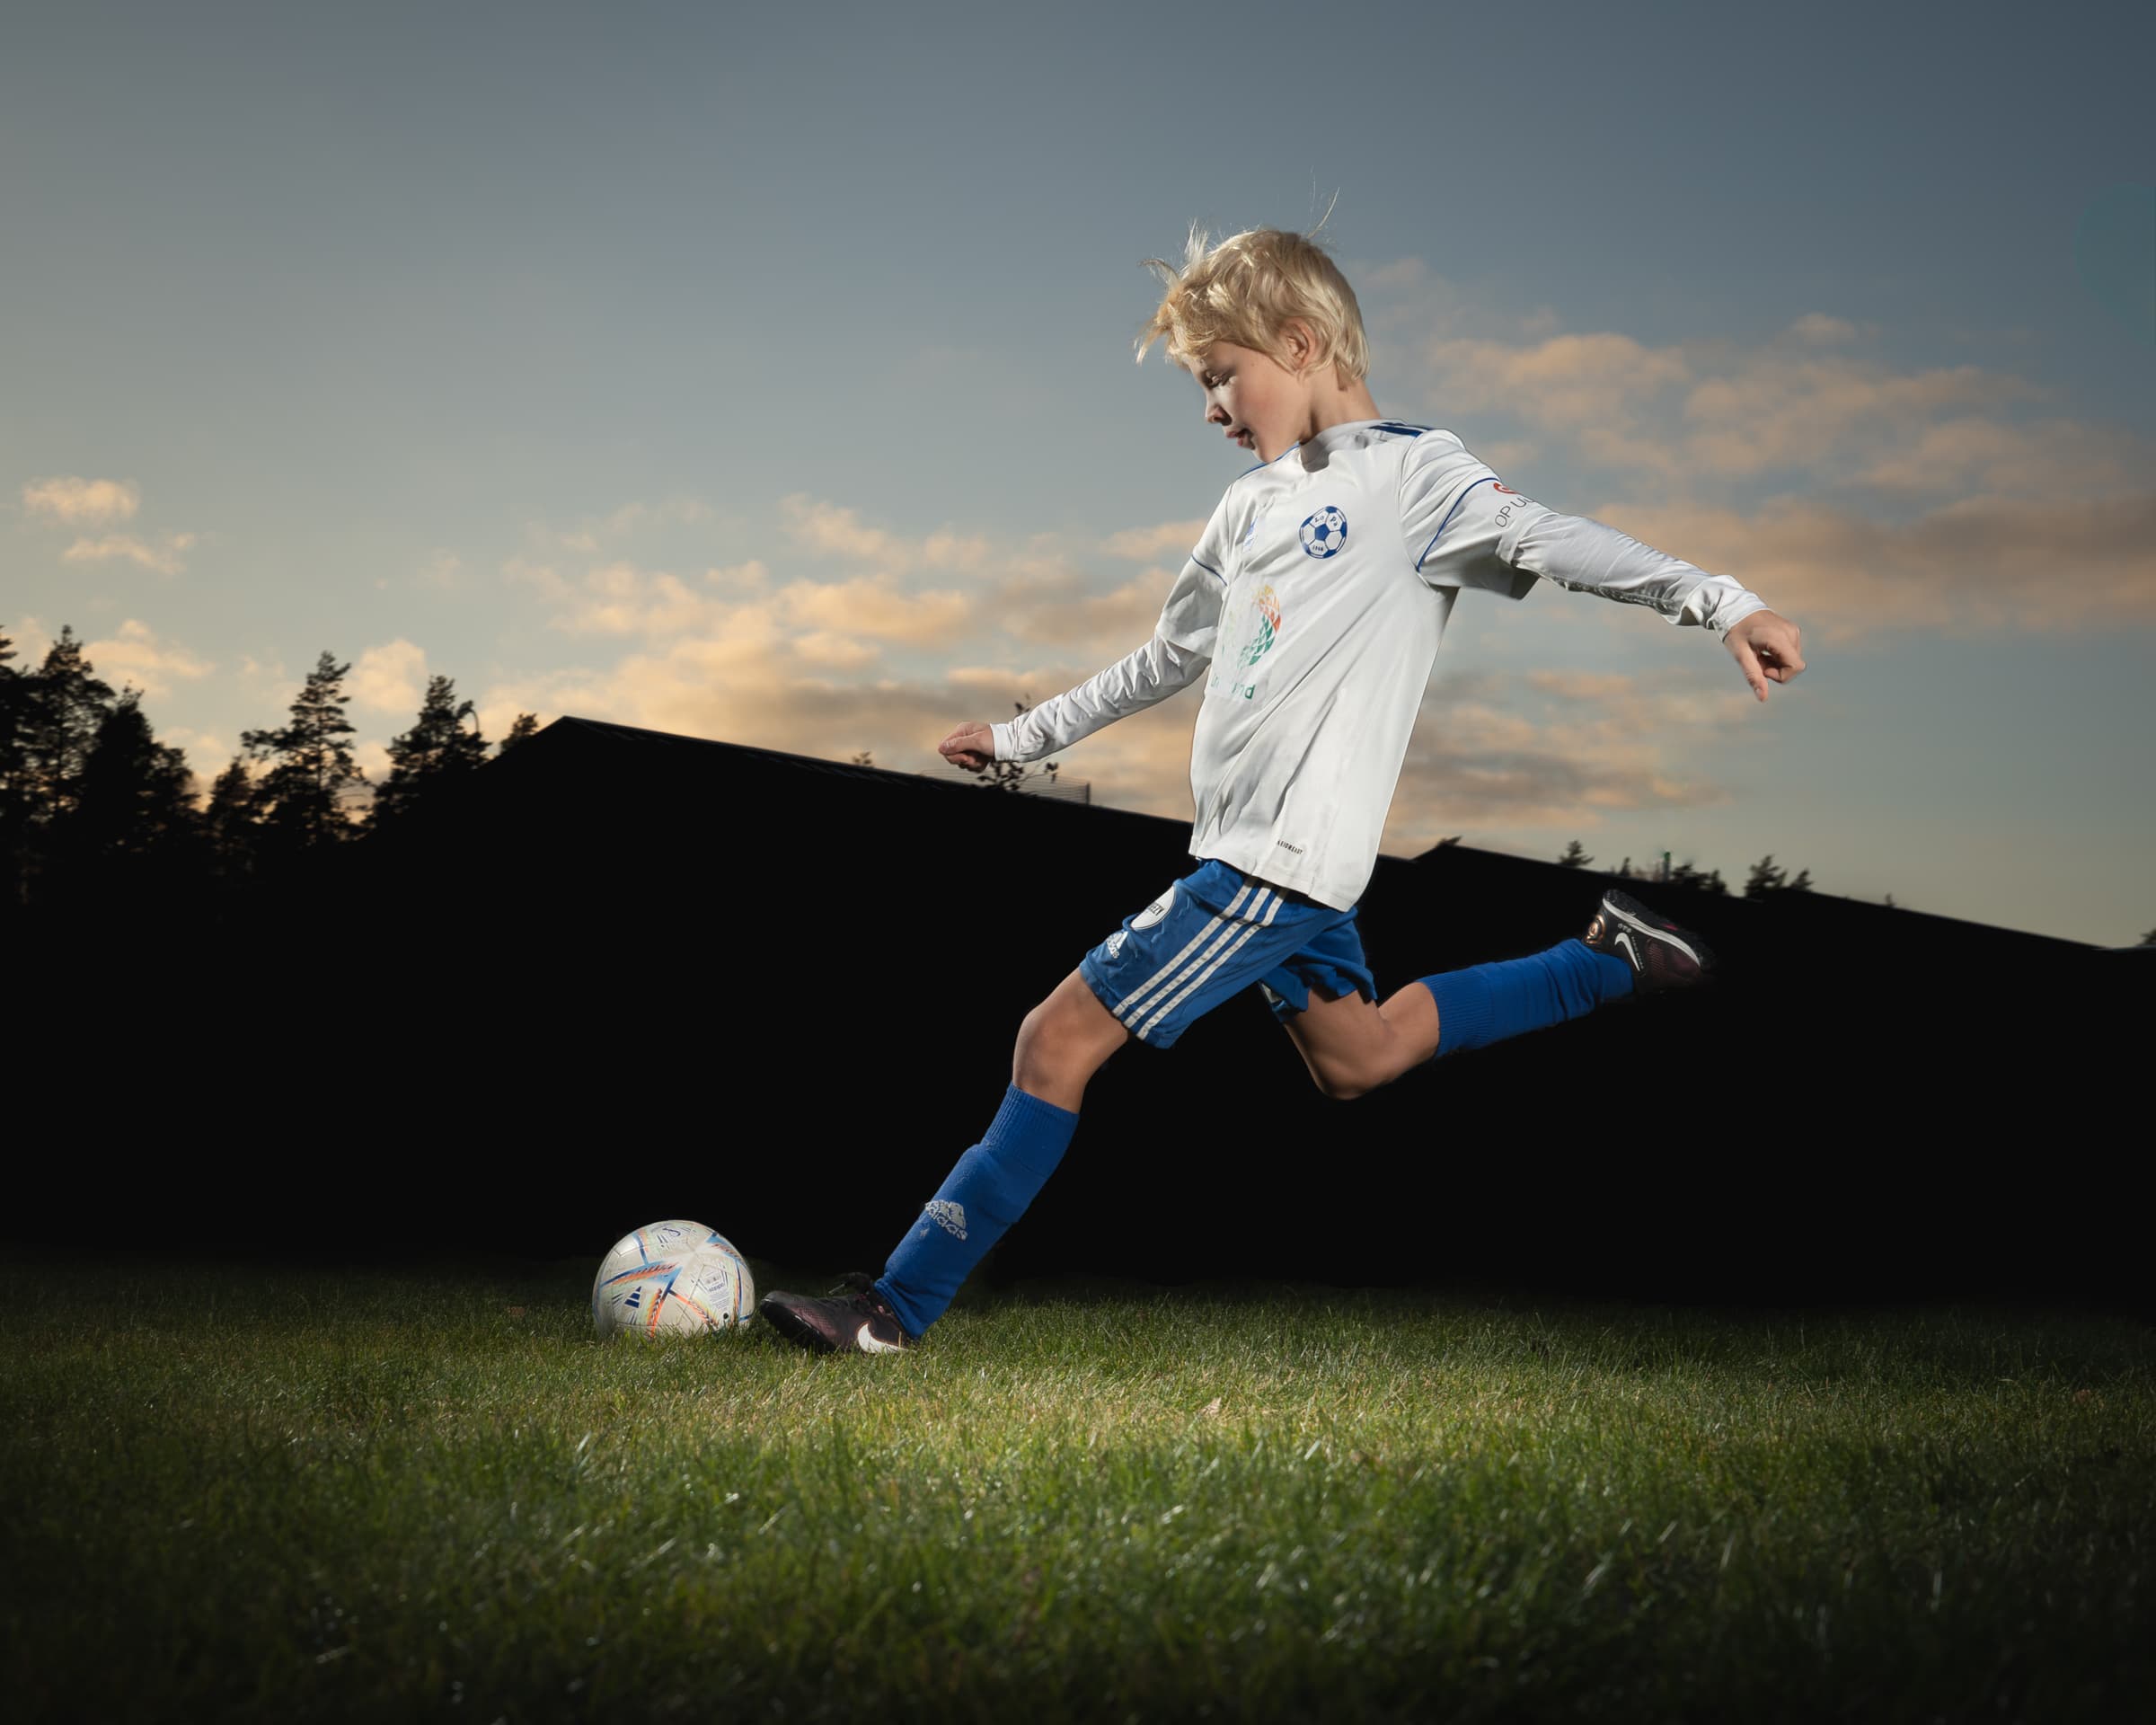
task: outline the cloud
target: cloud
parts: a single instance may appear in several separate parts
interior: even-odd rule
[[[437,548],[418,571],[418,579],[421,585],[446,592],[460,590],[463,586],[464,562],[460,557],[446,550]]]
[[[1707,738],[1726,738],[1748,717],[1749,694],[1702,675],[1659,673],[1651,682],[1621,673],[1537,671],[1520,676],[1488,671],[1436,684],[1426,703],[1385,830],[1383,847],[1389,854],[1415,854],[1445,836],[1484,827],[1595,830],[1604,812],[1709,806],[1730,800],[1724,786],[1679,768]]]
[[[155,572],[167,575],[180,574],[185,566],[180,555],[197,541],[194,533],[167,533],[163,549],[155,548],[132,535],[109,535],[101,539],[78,539],[63,553],[63,560],[69,562],[102,562],[118,559],[132,562]]]
[[[388,780],[394,765],[384,742],[376,740],[354,741],[352,748],[353,759],[370,783],[377,786]]]
[[[2153,453],[2130,431],[2054,417],[2025,424],[2020,412],[2051,393],[2024,377],[1975,364],[1903,371],[1857,346],[1878,331],[1817,310],[1799,316],[1779,333],[1754,345],[1709,337],[1650,347],[1622,332],[1541,329],[1548,315],[1480,307],[1454,287],[1427,274],[1395,269],[1365,308],[1412,385],[1401,399],[1410,418],[1437,410],[1484,458],[1498,465],[1499,445],[1462,427],[1460,415],[1515,419],[1536,435],[1533,441],[1666,496],[1713,500],[1736,484],[1772,475],[1824,487],[1858,484],[1896,502],[1923,492],[2030,493],[2062,483],[2084,491],[2143,487]],[[1513,440],[1501,459],[1515,466],[1534,450]]]
[[[1199,518],[1122,530],[1101,542],[1102,549],[1112,555],[1142,562],[1162,557],[1172,558],[1179,567],[1205,531],[1206,520]]]
[[[416,714],[424,699],[428,674],[426,652],[418,645],[401,638],[384,645],[366,649],[354,663],[348,684],[354,703],[364,711]]]
[[[136,482],[60,476],[31,481],[23,486],[22,494],[26,513],[72,526],[81,526],[132,519],[139,506],[139,489]]]
[[[56,639],[35,616],[24,615],[12,622],[0,618],[0,636],[5,636],[14,652],[8,667],[21,674],[31,673],[40,666]]]
[[[1845,342],[1855,339],[1859,332],[1853,323],[1822,314],[1813,313],[1800,317],[1790,325],[1789,333],[1801,341],[1822,344]]]
[[[603,516],[586,516],[566,528],[542,523],[527,523],[526,536],[531,543],[546,549],[598,555],[606,543],[630,537],[649,528],[704,524],[715,518],[713,510],[701,500],[684,495],[656,501],[632,500]]]
[[[694,590],[675,575],[663,571],[647,572],[626,562],[615,562],[588,571],[580,585],[563,583],[548,588],[558,600],[567,599],[567,608],[552,620],[552,626],[570,633],[609,635],[674,634],[715,625],[727,613],[724,602]]]
[[[786,544],[772,560],[715,571],[694,584],[617,559],[571,575],[552,564],[511,561],[504,574],[549,611],[553,627],[624,642],[614,662],[504,680],[489,688],[480,704],[487,733],[498,736],[520,711],[548,721],[567,712],[843,761],[868,748],[884,767],[950,774],[934,745],[959,722],[1008,719],[1015,701],[1044,699],[1080,682],[1149,638],[1173,573],[1157,565],[1132,573],[1127,559],[1146,549],[1187,550],[1190,523],[1133,528],[1109,540],[969,540],[964,553],[990,580],[915,587],[920,573],[950,565],[935,554],[941,535],[903,535],[841,504],[801,495],[791,500],[791,557],[832,557],[851,568],[838,579],[816,579],[791,570]],[[1445,834],[1500,822],[1509,829],[1582,826],[1583,812],[1682,807],[1721,801],[1726,792],[1680,768],[1678,748],[1735,722],[1750,701],[1743,687],[1658,677],[1652,688],[1600,669],[1593,673],[1449,674],[1432,697],[1394,809],[1388,849],[1418,849]],[[1091,782],[1112,806],[1188,819],[1190,738],[1198,700],[1191,692],[1089,738],[1063,760],[1065,779]]]
[[[1491,340],[1443,337],[1424,342],[1419,354],[1437,399],[1448,411],[1510,411],[1539,429],[1576,440],[1591,460],[1616,466],[1637,465],[1644,434],[1639,410],[1657,396],[1692,380],[1691,366],[1676,349],[1651,349],[1626,335],[1604,333],[1556,335],[1524,347]]]
[[[923,568],[975,572],[987,566],[994,554],[989,541],[978,535],[960,535],[945,529],[912,539],[863,524],[855,509],[796,492],[780,500],[788,536],[796,546],[810,553],[874,565],[879,571],[894,576]]]
[[[175,682],[193,682],[209,675],[216,667],[181,647],[160,641],[148,625],[137,620],[126,620],[115,636],[85,642],[83,652],[100,677],[117,687],[132,684],[154,697],[170,693]]]
[[[1777,470],[1813,473],[1829,477],[1847,471],[1852,455],[1871,456],[1904,441],[1912,430],[1941,413],[1983,405],[2000,407],[2037,393],[2022,380],[1967,365],[1898,376],[1853,360],[1833,357],[1796,358],[1763,352],[1740,356],[1725,375],[1701,379],[1683,401],[1683,455],[1692,468],[1734,478]]]
[[[816,630],[839,630],[858,636],[927,647],[946,643],[963,634],[971,623],[974,603],[972,595],[953,588],[908,594],[887,579],[857,579],[836,583],[795,581],[779,589],[772,602],[776,614],[790,626]]]
[[[2097,494],[2117,492],[2140,484],[2156,465],[2153,453],[2126,431],[2054,419],[2025,426],[1975,417],[1961,417],[1926,426],[1916,437],[1881,452],[1868,468],[1854,476],[1857,483],[1889,493],[1983,492],[1995,495]]]
[[[1727,509],[1613,506],[1602,512],[1613,526],[1705,568],[1729,572],[1808,631],[1816,624],[1829,641],[1843,641],[1893,629],[1928,628],[1955,632],[2010,628],[2043,632],[2156,624],[2156,493],[2102,497],[1970,497],[1943,505],[1904,525],[1883,524],[1807,500],[1783,498],[1748,516]]]

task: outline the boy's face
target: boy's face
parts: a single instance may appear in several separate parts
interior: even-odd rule
[[[1223,341],[1185,362],[1204,392],[1206,422],[1224,427],[1227,439],[1258,454],[1261,461],[1272,462],[1297,441],[1308,415],[1307,391],[1303,380],[1267,354]]]

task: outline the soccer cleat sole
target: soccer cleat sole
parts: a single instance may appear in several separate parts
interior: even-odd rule
[[[838,1343],[786,1304],[773,1296],[761,1303],[758,1307],[759,1314],[776,1332],[790,1341],[817,1352],[833,1353],[840,1350]]]

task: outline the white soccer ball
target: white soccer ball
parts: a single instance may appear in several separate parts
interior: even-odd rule
[[[652,1224],[624,1237],[602,1260],[591,1293],[595,1329],[601,1339],[628,1335],[649,1339],[733,1329],[746,1322],[755,1311],[755,1287],[747,1261],[728,1240],[702,1224],[678,1219]]]

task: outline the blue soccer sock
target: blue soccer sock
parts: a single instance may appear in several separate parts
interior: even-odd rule
[[[1421,978],[1436,1000],[1439,1014],[1439,1043],[1436,1057],[1483,1046],[1581,1015],[1604,1002],[1630,995],[1634,986],[1631,969],[1621,958],[1596,952],[1574,938],[1545,951],[1515,960],[1485,964]]]
[[[1031,1202],[1057,1166],[1074,1130],[1079,1116],[1012,1086],[982,1142],[966,1151],[907,1235],[891,1253],[883,1277],[874,1284],[910,1335],[917,1337],[944,1312],[968,1274]]]

